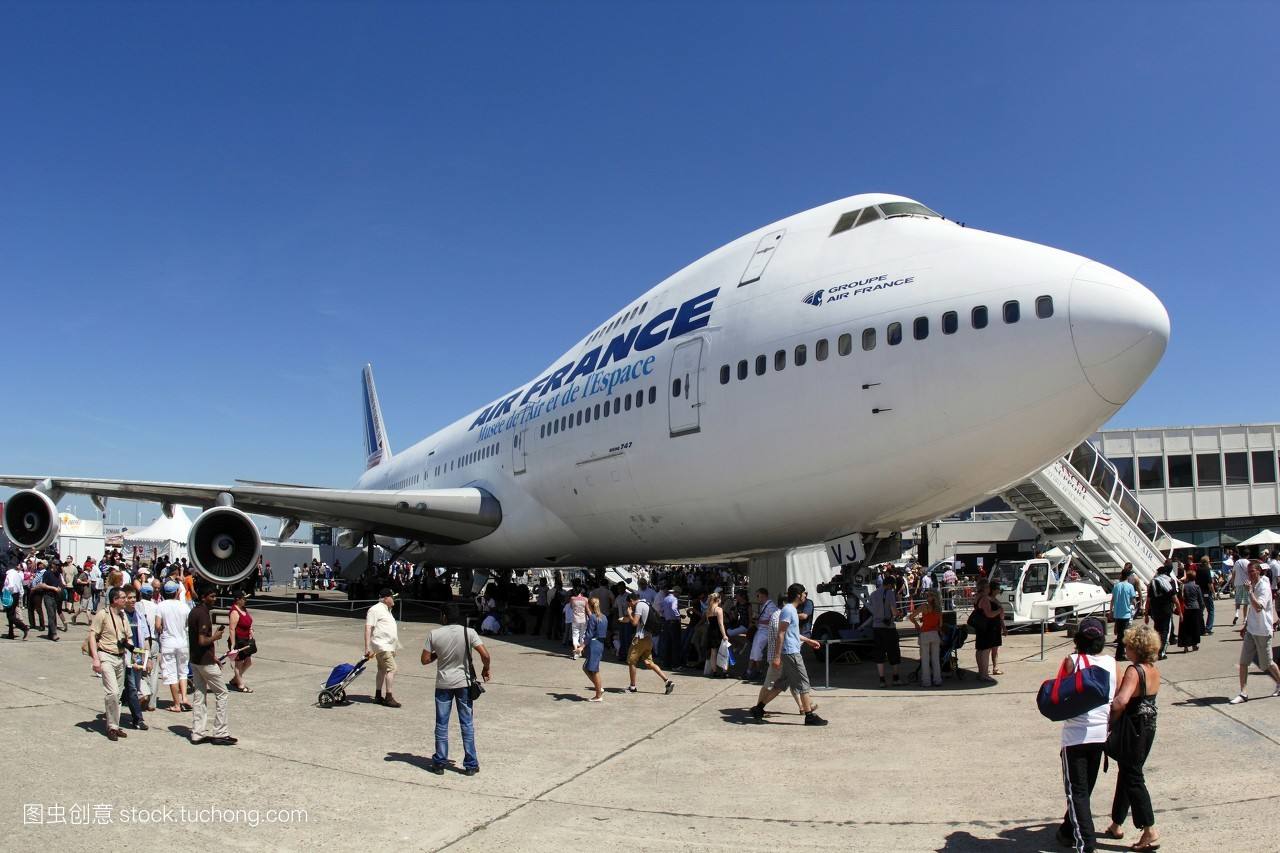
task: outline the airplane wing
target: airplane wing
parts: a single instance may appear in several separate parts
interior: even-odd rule
[[[480,488],[405,490],[357,490],[242,482],[231,485],[212,485],[116,480],[0,475],[0,485],[20,489],[38,488],[56,502],[65,494],[89,495],[100,501],[109,497],[211,508],[231,498],[231,505],[243,512],[309,522],[440,545],[464,544],[486,536],[499,526],[502,516],[500,504],[494,496]]]

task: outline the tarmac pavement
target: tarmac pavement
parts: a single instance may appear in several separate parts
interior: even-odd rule
[[[402,623],[396,710],[372,704],[373,667],[353,683],[347,707],[317,708],[317,690],[333,666],[362,652],[362,618],[254,611],[260,653],[246,680],[257,692],[229,697],[234,747],[188,744],[191,713],[148,713],[150,729],[113,744],[103,736],[101,687],[78,648],[85,628],[74,628],[61,642],[0,640],[0,731],[10,778],[0,797],[6,849],[99,848],[132,845],[295,850],[374,848],[465,851],[594,849],[711,850],[1032,851],[1059,849],[1052,836],[1065,807],[1058,758],[1060,727],[1038,716],[1033,695],[1067,649],[1063,634],[1050,634],[1048,661],[1039,661],[1039,635],[1010,635],[1002,652],[1000,684],[977,683],[971,646],[961,652],[969,677],[937,689],[877,689],[873,664],[833,665],[833,690],[814,693],[829,727],[805,728],[789,696],[777,698],[764,725],[749,719],[755,686],[678,673],[675,693],[666,697],[656,676],[641,671],[638,695],[626,695],[626,667],[605,661],[606,700],[595,705],[580,666],[552,643],[520,637],[489,639],[494,677],[476,710],[480,774],[431,775],[434,669],[417,663],[426,623]],[[1164,661],[1158,735],[1147,773],[1164,842],[1162,849],[1280,850],[1280,788],[1266,781],[1280,756],[1280,699],[1270,699],[1270,678],[1251,676],[1252,702],[1232,707],[1239,636],[1221,625],[1198,652]],[[1105,827],[1116,771],[1100,777],[1093,801],[1097,828]],[[1138,834],[1130,825],[1125,842],[1102,841],[1099,850],[1126,850]],[[904,673],[915,669],[914,641],[904,638]],[[457,722],[451,728],[451,757],[462,765]],[[810,663],[811,679],[822,684],[822,667]]]

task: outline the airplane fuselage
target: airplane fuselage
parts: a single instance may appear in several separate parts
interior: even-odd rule
[[[1048,463],[1103,424],[1151,373],[1168,339],[1168,318],[1158,300],[1138,282],[1078,255],[969,228],[931,215],[899,215],[844,228],[850,212],[909,200],[871,193],[828,204],[764,227],[707,255],[640,296],[527,383],[365,472],[356,488],[408,490],[476,486],[500,501],[503,521],[495,532],[464,545],[412,548],[413,556],[444,566],[598,565],[751,553],[817,542],[859,532],[895,532],[983,497]]]

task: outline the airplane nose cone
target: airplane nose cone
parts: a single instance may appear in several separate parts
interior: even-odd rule
[[[1099,396],[1109,403],[1119,406],[1127,401],[1152,372],[1165,352],[1170,332],[1170,322],[1166,309],[1153,293],[1135,280],[1102,264],[1089,261],[1078,270],[1071,286],[1069,315],[1071,331],[1078,359],[1086,378]]]

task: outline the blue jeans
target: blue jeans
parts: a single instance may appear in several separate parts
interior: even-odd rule
[[[454,702],[456,701],[465,757],[463,767],[478,769],[478,760],[476,755],[472,705],[466,688],[435,689],[436,724],[435,729],[435,752],[433,756],[433,764],[444,765],[448,759],[448,726]]]
[[[1206,632],[1212,632],[1214,626],[1215,616],[1214,597],[1211,593],[1204,596],[1206,611]]]

